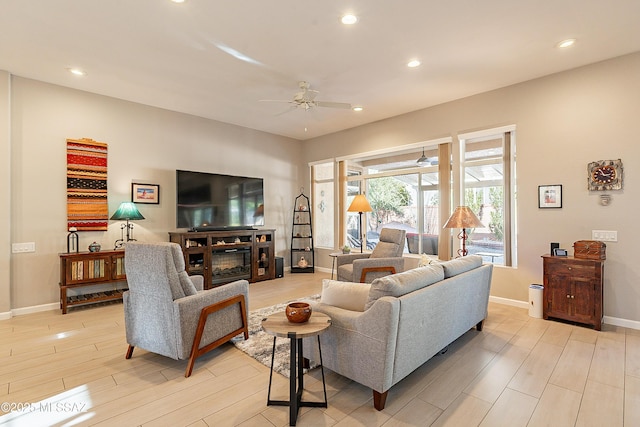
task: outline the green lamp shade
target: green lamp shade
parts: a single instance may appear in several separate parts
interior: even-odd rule
[[[143,215],[139,212],[136,206],[133,202],[122,202],[116,212],[112,215],[111,220],[141,220],[145,219]]]

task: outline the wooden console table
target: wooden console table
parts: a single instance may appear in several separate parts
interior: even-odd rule
[[[60,306],[62,314],[66,314],[69,306],[81,305],[114,300],[121,300],[123,293],[126,289],[126,279],[124,261],[124,250],[106,250],[108,251],[69,253],[60,253]],[[67,289],[92,286],[110,283],[114,284],[113,289],[100,292],[85,294],[77,296],[67,296]],[[119,288],[115,285],[119,282],[125,282],[124,288]]]

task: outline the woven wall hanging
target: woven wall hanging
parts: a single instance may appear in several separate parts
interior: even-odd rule
[[[68,221],[67,228],[74,227],[79,231],[106,231],[108,226],[107,173],[107,144],[84,138],[79,140],[67,139],[67,213]]]

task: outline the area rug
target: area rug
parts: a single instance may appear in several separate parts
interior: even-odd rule
[[[231,342],[239,349],[264,365],[270,368],[273,346],[273,335],[268,334],[262,330],[261,323],[263,319],[274,313],[285,311],[286,305],[291,302],[296,301],[315,301],[319,300],[320,294],[301,298],[252,311],[248,315],[249,339],[245,341],[241,335],[233,338]],[[277,337],[274,364],[273,370],[286,377],[289,378],[290,346],[290,340],[286,338]],[[316,368],[312,364],[311,369]]]

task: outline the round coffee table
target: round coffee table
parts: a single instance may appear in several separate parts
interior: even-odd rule
[[[262,321],[262,327],[265,332],[274,336],[268,394],[267,405],[286,406],[290,407],[290,426],[296,426],[299,407],[327,407],[326,385],[322,363],[322,355],[320,343],[320,334],[326,330],[331,324],[330,317],[322,313],[313,313],[308,321],[304,323],[290,323],[283,311],[269,316]],[[303,351],[302,338],[317,336],[324,393],[324,402],[308,402],[301,399],[304,387],[303,376]],[[270,395],[277,337],[290,338],[290,393],[288,401],[276,400],[271,400]]]

